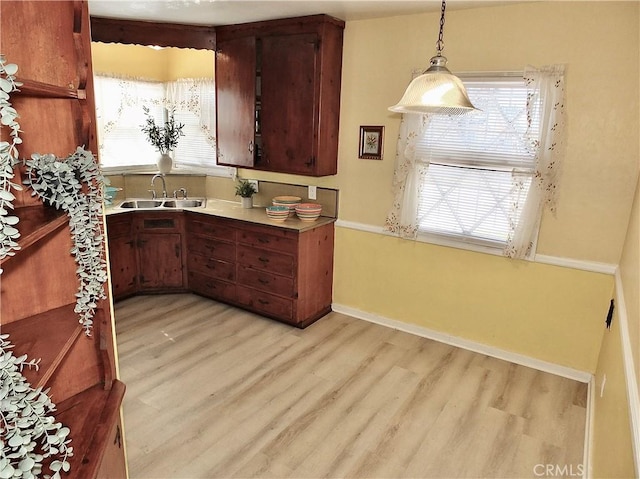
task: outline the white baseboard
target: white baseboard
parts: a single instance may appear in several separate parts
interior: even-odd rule
[[[538,370],[585,383],[589,383],[593,377],[591,373],[570,368],[494,347],[433,330],[424,327],[395,320],[384,317],[339,304],[333,303],[332,307],[333,311],[374,323],[447,344],[528,367]]]
[[[583,459],[584,464],[583,475],[583,479],[590,479],[593,477],[592,470],[593,438],[593,432],[595,409],[595,397],[597,388],[596,384],[596,380],[593,375],[589,382],[587,392],[586,420],[585,427],[585,433]]]
[[[627,390],[627,395],[629,406],[629,411],[632,442],[636,473],[640,474],[640,400],[632,350],[628,326],[628,319],[621,276],[618,269],[615,274],[616,296],[616,300],[615,305],[618,312],[619,328],[621,337],[623,358]]]

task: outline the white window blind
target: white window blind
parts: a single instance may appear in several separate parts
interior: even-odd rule
[[[460,116],[432,116],[423,136],[417,143],[417,155],[424,163],[418,202],[418,228],[421,233],[441,235],[457,240],[499,247],[505,246],[513,221],[517,224],[533,175],[535,152],[529,140],[538,136],[539,120],[533,117],[530,126],[527,120],[527,91],[523,78],[499,78],[463,79],[470,99],[482,111]]]
[[[216,166],[216,142],[214,137],[215,127],[215,84],[213,80],[199,79],[185,79],[167,83],[167,102],[170,108],[174,108],[174,114],[177,122],[184,124],[183,131],[185,135],[179,141],[174,153],[174,160],[178,166],[211,168]]]

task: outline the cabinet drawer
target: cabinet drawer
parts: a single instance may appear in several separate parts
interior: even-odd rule
[[[248,288],[241,286],[237,286],[238,301],[243,304],[256,311],[285,320],[291,320],[293,315],[293,301],[271,295],[271,294]]]
[[[243,245],[238,245],[237,254],[238,262],[244,265],[252,267],[255,269],[263,270],[292,277],[294,272],[295,262],[292,255],[278,253],[258,248],[255,248]]]
[[[297,236],[290,236],[284,231],[278,234],[260,230],[241,230],[238,234],[238,242],[259,247],[288,253],[295,254],[297,250]]]
[[[235,239],[236,230],[223,222],[209,219],[196,219],[190,216],[187,225],[187,231],[196,234],[200,234],[222,239],[233,242]]]
[[[229,262],[207,257],[201,255],[190,253],[187,260],[188,270],[190,273],[191,271],[203,274],[210,277],[222,279],[230,281],[235,281],[235,264]]]
[[[177,212],[162,213],[158,212],[154,213],[146,212],[136,217],[136,228],[138,232],[169,233],[173,232],[178,233],[182,233],[183,228],[182,224],[183,220],[183,216]]]
[[[194,272],[189,272],[188,277],[189,287],[192,291],[214,299],[225,300],[235,302],[237,297],[235,284],[216,279]]]
[[[190,254],[197,254],[208,257],[229,261],[235,261],[236,249],[234,243],[223,241],[216,239],[197,236],[199,237],[192,237],[188,239],[188,249]]]
[[[257,289],[283,296],[290,297],[294,297],[294,282],[292,278],[275,274],[265,271],[257,270],[247,266],[238,265],[238,283]]]

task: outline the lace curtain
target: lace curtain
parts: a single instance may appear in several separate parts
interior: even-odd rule
[[[164,87],[162,83],[105,75],[95,75],[94,81],[97,124],[100,160],[103,166],[112,167],[154,165],[157,159],[157,154],[152,146],[146,140],[140,129],[140,125],[144,124],[145,118],[142,107],[148,107],[152,115],[158,120],[163,119],[164,97]]]
[[[535,163],[532,183],[518,221],[510,221],[510,229],[503,255],[513,258],[524,258],[530,253],[533,243],[533,239],[542,210],[545,205],[552,211],[555,207],[556,183],[559,165],[562,154],[562,139],[564,131],[564,66],[556,65],[538,69],[528,66],[523,76],[527,86],[527,120],[530,125],[538,118],[541,125],[539,136],[525,139],[535,151]],[[416,157],[416,145],[428,127],[429,115],[407,114],[402,117],[399,134],[393,183],[394,198],[392,207],[387,217],[384,229],[394,234],[407,239],[415,239],[418,234],[418,205],[422,186],[428,170],[428,161]],[[512,176],[515,187],[523,184],[524,176],[519,171],[514,171]],[[512,216],[517,219],[516,210]]]
[[[416,157],[416,145],[426,129],[428,124],[428,115],[409,114],[402,116],[397,144],[396,165],[393,181],[394,197],[393,206],[386,220],[384,229],[403,238],[410,239],[416,239],[418,231],[418,202],[424,178],[427,172],[428,164]]]
[[[544,207],[554,212],[556,207],[557,183],[559,167],[564,151],[565,112],[564,103],[565,86],[563,65],[544,66],[539,69],[529,66],[525,69],[524,77],[527,87],[527,120],[530,126],[537,119],[540,123],[540,133],[538,137],[527,138],[535,153],[535,164],[532,182],[518,225],[513,225],[504,251],[505,256],[513,258],[524,258],[529,255],[533,246],[533,238]],[[514,182],[518,181],[517,175],[514,175]]]
[[[215,135],[215,84],[213,79],[199,78],[191,78],[189,79],[180,79],[176,81],[166,83],[166,97],[167,109],[175,108],[176,112],[188,112],[196,116],[199,120],[199,124],[202,131],[207,142],[211,147],[215,148],[216,144]]]

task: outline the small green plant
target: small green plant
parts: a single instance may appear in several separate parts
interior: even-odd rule
[[[148,140],[154,148],[162,154],[166,154],[176,148],[179,138],[184,135],[183,129],[185,124],[175,122],[174,110],[171,111],[168,118],[163,127],[157,125],[148,107],[142,107],[146,116],[146,123],[142,126],[142,132],[146,134]]]
[[[69,457],[73,455],[73,448],[69,446],[71,441],[69,437],[70,430],[54,419],[55,406],[42,388],[33,388],[22,374],[23,367],[38,369],[39,360],[28,360],[26,355],[16,357],[11,350],[14,346],[8,341],[8,334],[0,335],[0,433],[2,449],[0,453],[0,478],[31,478],[42,477],[43,459],[52,458],[49,468],[53,474],[51,479],[60,479],[60,471],[68,472],[70,468]]]
[[[235,194],[236,196],[240,196],[244,198],[249,198],[253,196],[257,192],[255,187],[253,183],[252,183],[247,180],[242,180],[236,185]]]

